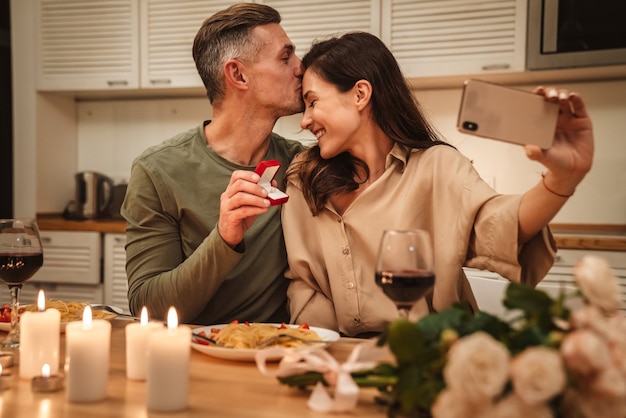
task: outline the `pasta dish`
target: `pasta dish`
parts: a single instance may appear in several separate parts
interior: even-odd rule
[[[44,307],[47,309],[51,308],[56,309],[61,313],[61,322],[69,322],[81,320],[83,311],[89,304],[84,302],[79,302],[73,301],[69,302],[65,302],[58,300],[47,300]],[[115,314],[101,310],[92,310],[92,319],[110,319],[116,316]],[[37,305],[34,304],[30,305],[23,306],[23,311],[32,311],[36,312],[38,310]]]
[[[212,328],[209,337],[216,341],[218,345],[229,348],[256,348],[263,342],[273,337],[286,334],[307,340],[320,340],[319,335],[313,330],[309,329],[308,325],[303,324],[298,327],[290,327],[284,324],[243,323],[233,322],[222,328]],[[275,345],[279,345],[287,347],[303,347],[306,343],[293,339],[285,338],[277,340]]]

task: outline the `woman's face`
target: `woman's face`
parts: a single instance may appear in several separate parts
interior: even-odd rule
[[[359,135],[357,133],[361,124],[361,114],[357,107],[357,96],[354,88],[346,92],[341,92],[332,84],[324,80],[311,70],[307,70],[303,76],[302,87],[305,109],[301,124],[302,129],[306,129],[312,132],[317,138],[322,158],[327,159],[346,151],[350,152],[354,155],[354,151],[358,144]]]

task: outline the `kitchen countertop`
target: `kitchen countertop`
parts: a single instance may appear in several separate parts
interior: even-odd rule
[[[125,233],[126,221],[122,219],[109,218],[105,218],[89,220],[73,220],[65,219],[61,214],[37,214],[37,222],[40,230],[55,231],[92,231],[106,233]]]
[[[567,224],[553,223],[551,228],[556,240],[558,249],[572,249],[618,251],[626,251],[626,225],[618,224]],[[105,233],[125,233],[126,222],[122,219],[106,218],[90,220],[67,220],[59,214],[39,214],[37,217],[39,228],[43,230],[86,231],[95,231]]]

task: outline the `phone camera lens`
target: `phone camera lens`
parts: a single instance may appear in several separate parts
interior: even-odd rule
[[[469,131],[476,131],[478,127],[478,126],[476,123],[468,121],[464,121],[462,127],[463,125],[463,128]]]

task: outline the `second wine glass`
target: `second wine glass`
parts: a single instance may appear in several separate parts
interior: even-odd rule
[[[416,229],[410,230],[387,230],[383,233],[376,262],[375,273],[376,284],[381,287],[387,297],[393,301],[398,309],[400,317],[407,318],[410,310],[417,301],[434,289],[435,279],[434,260],[431,240],[428,231]]]

